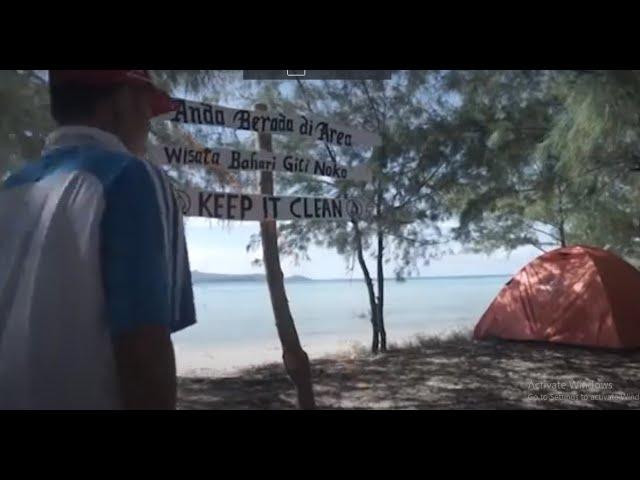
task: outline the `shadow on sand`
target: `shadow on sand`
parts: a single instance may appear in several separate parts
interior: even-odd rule
[[[445,339],[421,338],[381,356],[372,356],[363,352],[351,357],[345,355],[333,358],[312,359],[314,386],[318,406],[322,409],[584,409],[617,409],[640,408],[640,352],[619,352],[544,344],[505,342],[472,342],[467,334],[457,334]],[[234,377],[216,378],[180,378],[179,409],[296,409],[294,388],[279,363],[243,371]]]

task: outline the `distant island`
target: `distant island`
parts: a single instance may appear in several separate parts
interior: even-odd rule
[[[199,283],[228,282],[266,282],[266,276],[263,274],[229,274],[207,273],[196,271],[192,271],[192,283]],[[439,280],[448,279],[452,280],[457,279],[489,278],[512,277],[514,274],[488,274],[486,275],[466,275],[444,276],[430,276],[408,277],[399,279],[397,278],[386,278],[387,281],[397,281],[403,283],[408,280],[410,281],[417,280]],[[359,278],[314,279],[299,275],[285,277],[285,282],[322,282],[345,281],[353,281],[358,282],[364,280]],[[374,276],[372,280],[377,280]]]
[[[265,282],[267,277],[263,274],[227,274],[207,273],[196,271],[192,271],[192,282],[195,283],[230,282]],[[287,277],[286,276],[285,281],[290,282],[304,282],[313,281],[311,278],[298,275]]]

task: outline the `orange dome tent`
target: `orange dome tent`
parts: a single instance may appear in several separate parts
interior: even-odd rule
[[[613,254],[598,248],[583,246],[572,246],[551,251],[535,259],[521,270],[501,291],[477,324],[474,333],[474,339],[500,338],[504,339],[541,341],[597,347],[618,348],[631,348],[640,347],[640,271]]]

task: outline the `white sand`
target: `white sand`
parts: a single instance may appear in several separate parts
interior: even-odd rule
[[[269,340],[248,342],[230,342],[200,346],[179,343],[175,344],[178,372],[179,376],[223,376],[232,375],[243,369],[271,363],[280,363],[282,358],[282,350],[279,342],[277,338]],[[311,360],[317,359],[332,355],[354,356],[356,351],[369,348],[371,343],[371,332],[361,332],[345,336],[331,335],[313,335],[306,338],[302,337],[303,347]],[[451,331],[428,332],[411,329],[388,331],[388,338],[390,343],[401,343],[411,339],[420,334],[431,334],[446,335]]]

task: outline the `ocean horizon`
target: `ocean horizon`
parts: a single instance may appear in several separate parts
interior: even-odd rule
[[[418,280],[441,279],[454,279],[477,278],[500,277],[513,277],[515,273],[510,274],[503,273],[499,274],[449,275],[425,276],[417,276],[403,277],[402,281]],[[285,277],[285,280],[294,279],[303,279],[309,281],[319,282],[342,281],[363,281],[364,277],[321,278],[315,278],[304,275],[294,275],[289,277]],[[240,279],[248,277],[264,277],[264,274],[260,273],[228,274],[201,272],[197,270],[191,273],[224,277],[229,279],[238,278]],[[209,280],[194,280],[194,283],[224,282],[229,280],[223,279],[213,279]],[[396,282],[399,280],[395,277],[385,277],[385,282]],[[262,278],[250,281],[259,281],[266,280],[266,278]],[[377,277],[371,276],[373,280],[377,281]]]
[[[485,275],[452,275],[430,276],[405,277],[402,279],[406,281],[417,280],[459,279],[476,278],[503,277],[511,277],[516,274],[489,274]],[[358,280],[363,281],[364,277],[344,278],[338,278],[316,279],[308,277],[311,281],[351,281]],[[398,280],[394,277],[385,277],[385,282],[397,282]],[[372,279],[377,281],[377,277],[373,276]]]

